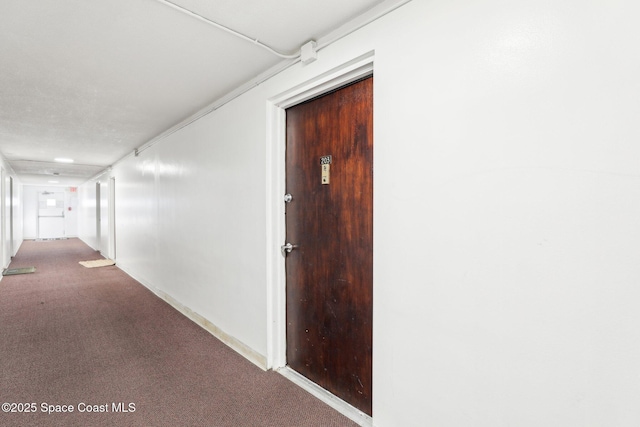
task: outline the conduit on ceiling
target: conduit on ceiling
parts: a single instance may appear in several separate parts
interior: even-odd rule
[[[181,12],[191,16],[215,27],[246,41],[250,42],[260,47],[281,58],[288,59],[295,59],[301,56],[301,49],[294,53],[283,53],[259,41],[223,25],[218,23],[199,14],[183,7],[168,0],[156,0]]]
[[[269,47],[246,36],[225,27],[186,9],[176,5],[167,0],[156,0],[176,9],[191,15],[208,23],[243,38],[264,48],[281,57],[291,60],[273,67],[251,81],[246,83],[193,115],[163,132],[111,165],[109,169],[132,154],[137,156],[163,139],[211,113],[227,103],[266,81],[299,61],[305,63],[305,55],[310,54],[304,50],[312,50],[309,62],[313,61],[317,52],[327,47],[340,39],[390,13],[413,0],[383,0],[380,4],[370,11],[337,29],[317,42],[311,41],[301,47],[299,52],[289,55],[280,53]],[[93,179],[105,172],[101,172],[91,179]]]

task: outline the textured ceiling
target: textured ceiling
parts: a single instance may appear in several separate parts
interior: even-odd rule
[[[55,175],[61,184],[78,185],[160,134],[283,60],[254,44],[240,39],[167,5],[159,0],[105,0],[101,1],[69,0],[44,1],[2,0],[0,7],[0,151],[26,185],[45,183]],[[176,4],[282,51],[296,51],[309,40],[319,38],[386,0],[171,0]],[[55,157],[74,158],[75,165],[51,164]]]

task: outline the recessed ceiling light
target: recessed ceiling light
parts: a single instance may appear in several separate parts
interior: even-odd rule
[[[67,158],[56,158],[54,159],[56,162],[67,163],[73,163],[74,161],[73,159]]]
[[[50,181],[47,182],[49,183],[53,183],[51,184],[59,183],[59,181],[50,180]]]

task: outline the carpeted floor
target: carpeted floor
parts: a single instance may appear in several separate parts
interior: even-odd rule
[[[276,373],[262,371],[227,347],[114,266],[89,269],[80,265],[78,261],[96,258],[96,252],[77,239],[56,241],[25,241],[10,267],[36,266],[36,273],[3,277],[0,283],[0,402],[2,406],[0,425],[8,426],[347,426],[355,424]]]

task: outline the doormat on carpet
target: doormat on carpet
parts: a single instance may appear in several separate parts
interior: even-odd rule
[[[98,260],[82,261],[78,262],[85,267],[88,268],[94,268],[99,267],[110,266],[115,265],[115,261],[110,259],[100,259]]]
[[[14,275],[25,274],[34,273],[36,269],[34,268],[36,267],[24,267],[22,268],[17,268],[5,269],[2,274],[4,276]]]

